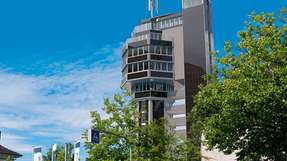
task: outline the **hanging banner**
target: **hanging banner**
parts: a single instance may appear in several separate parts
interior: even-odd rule
[[[74,149],[74,161],[80,161],[80,141],[76,142]]]
[[[33,151],[33,160],[36,161],[43,161],[42,148],[40,147],[36,147],[38,148],[34,148]]]
[[[95,144],[99,144],[100,142],[100,131],[98,130],[93,129],[89,129],[88,132],[88,142]]]

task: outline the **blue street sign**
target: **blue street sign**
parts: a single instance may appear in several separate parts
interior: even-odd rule
[[[89,131],[89,141],[90,143],[99,144],[100,142],[100,131],[99,130],[91,129]]]

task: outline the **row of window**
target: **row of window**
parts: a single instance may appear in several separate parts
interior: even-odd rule
[[[182,17],[175,17],[177,18],[169,19],[161,21],[158,22],[153,24],[155,26],[152,26],[156,29],[160,29],[159,30],[166,28],[172,27],[174,26],[181,25],[182,23]]]
[[[172,47],[166,46],[142,46],[144,47],[132,48],[128,49],[128,57],[137,56],[146,54],[151,53],[166,55],[172,55]]]
[[[134,37],[128,42],[135,42],[145,40],[151,39],[154,40],[161,40],[161,33],[149,33],[151,34],[147,34],[136,36],[138,37]]]
[[[150,23],[146,23],[135,27],[134,31],[133,32],[133,33],[137,33],[153,29],[156,30],[160,30],[171,27],[179,25],[183,24],[182,23],[182,17],[175,17],[175,18],[163,20],[161,21]]]
[[[134,84],[132,87],[132,91],[135,92],[154,91],[169,92],[174,90],[174,87],[170,84],[163,82],[155,82],[147,80],[146,80],[144,81],[143,81],[139,83]]]
[[[135,72],[137,72],[147,70],[152,70],[169,71],[173,71],[173,65],[172,63],[162,62],[146,61],[144,62],[139,62],[131,64],[128,65],[128,73]]]

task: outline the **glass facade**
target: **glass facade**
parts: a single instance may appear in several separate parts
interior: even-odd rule
[[[148,80],[145,80],[138,82],[132,85],[132,92],[136,92],[153,91],[169,92],[173,91],[174,88],[172,84],[167,82],[159,81],[152,81]]]
[[[138,62],[130,64],[128,64],[128,73],[139,72],[148,70],[157,71],[172,72],[173,70],[173,64],[168,62],[164,62],[150,61],[141,61],[143,62]]]
[[[146,45],[148,46],[144,46],[135,48],[131,48],[127,49],[128,57],[134,57],[147,54],[149,53],[153,54],[168,55],[172,55],[172,47],[168,46],[164,46],[150,45]]]

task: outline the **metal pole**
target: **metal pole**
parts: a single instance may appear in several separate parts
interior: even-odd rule
[[[130,146],[130,161],[132,161],[132,148]]]
[[[64,160],[67,161],[67,150],[68,146],[67,148],[68,144],[66,142],[65,145],[65,156]]]
[[[52,151],[51,149],[52,153],[51,156],[51,160],[54,161],[54,157],[53,148],[52,146]]]

